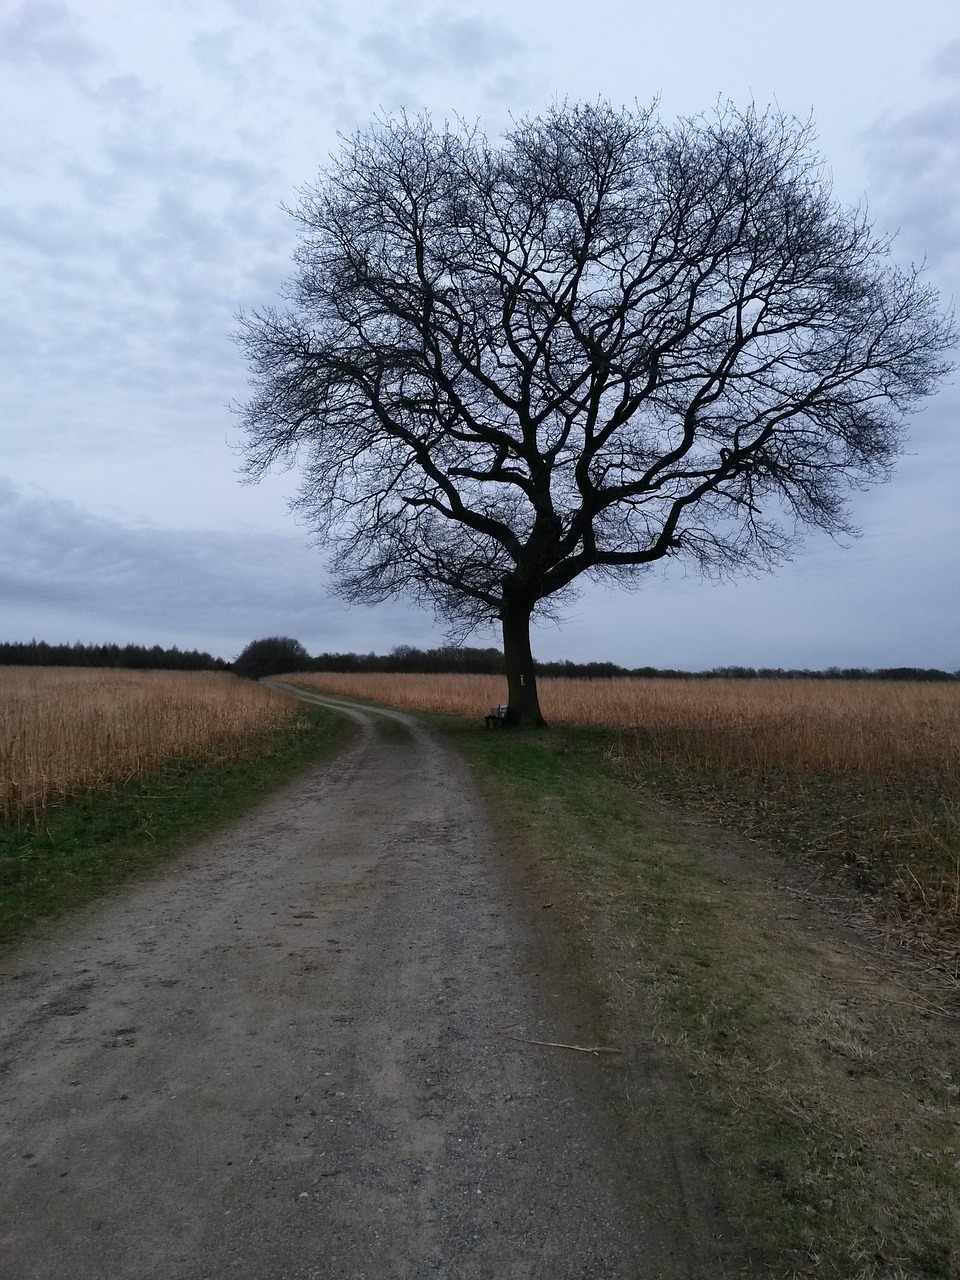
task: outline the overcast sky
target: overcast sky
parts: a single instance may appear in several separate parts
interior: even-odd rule
[[[295,480],[281,475],[253,488],[238,483],[237,431],[228,404],[246,397],[246,371],[230,337],[236,311],[272,302],[289,270],[296,226],[280,207],[316,176],[343,133],[399,107],[479,120],[488,134],[561,98],[647,103],[659,94],[664,118],[698,113],[724,98],[813,117],[839,199],[867,203],[878,228],[898,232],[897,257],[924,261],[946,304],[960,295],[960,15],[955,0],[930,0],[905,8],[901,0],[671,0],[671,4],[615,0],[488,0],[458,3],[291,0],[0,0],[0,361],[0,640],[159,642],[230,656],[259,635],[292,634],[312,652],[436,645],[444,637],[430,615],[401,604],[348,609],[326,593],[322,558],[285,509]],[[537,656],[704,669],[719,665],[960,667],[960,390],[955,376],[912,422],[910,447],[891,482],[856,499],[854,513],[863,535],[846,548],[815,536],[775,575],[714,586],[672,568],[632,594],[589,589],[561,625],[537,631]]]

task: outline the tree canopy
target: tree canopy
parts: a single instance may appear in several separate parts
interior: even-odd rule
[[[266,308],[241,317],[240,339],[253,371],[253,394],[243,410],[249,475],[299,460],[302,480],[295,505],[329,556],[338,588],[349,601],[375,602],[402,592],[431,605],[456,634],[498,619],[503,627],[512,720],[540,722],[528,629],[531,617],[559,606],[583,576],[632,583],[657,560],[684,557],[709,573],[775,565],[805,527],[847,532],[849,490],[885,477],[901,445],[903,417],[937,387],[955,331],[918,269],[900,269],[862,211],[841,208],[833,198],[808,126],[777,112],[733,109],[666,125],[651,108],[618,109],[602,104],[565,104],[516,123],[497,145],[475,129],[400,115],[352,136],[293,211],[302,231],[285,310]]]
[[[233,669],[236,674],[257,681],[263,677],[307,670],[311,662],[308,652],[299,641],[289,637],[267,637],[249,643],[233,662]]]

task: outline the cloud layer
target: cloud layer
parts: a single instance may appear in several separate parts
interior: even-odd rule
[[[347,612],[325,598],[320,559],[285,513],[283,480],[254,491],[238,489],[231,403],[245,396],[245,371],[229,337],[238,308],[272,303],[289,270],[296,229],[284,210],[345,133],[399,107],[477,119],[493,134],[514,114],[538,110],[555,95],[646,102],[662,91],[666,113],[709,108],[716,99],[774,101],[804,117],[812,106],[841,196],[866,186],[879,226],[899,229],[898,254],[928,261],[931,280],[949,297],[960,290],[960,26],[949,0],[931,0],[903,24],[900,7],[857,0],[841,13],[825,0],[786,14],[756,0],[649,10],[598,0],[587,15],[571,0],[530,0],[529,4],[374,0],[370,4],[167,0],[19,0],[0,9],[0,134],[8,175],[0,194],[0,400],[3,630],[15,638],[142,640],[238,649],[256,634],[287,630],[314,648],[371,648],[436,640],[432,618],[404,609]],[[628,598],[590,591],[563,631],[540,633],[543,656],[610,657],[626,663],[708,666],[716,662],[960,665],[960,505],[956,499],[960,397],[953,386],[916,422],[914,448],[894,482],[858,505],[866,537],[849,553],[814,545],[776,579],[712,590],[672,577]]]
[[[273,634],[293,635],[313,650],[388,649],[401,640],[424,645],[432,637],[431,620],[401,607],[362,611],[361,617],[330,599],[325,590],[321,558],[294,536],[164,529],[96,517],[72,503],[26,492],[0,480],[0,597],[4,602],[4,638],[165,643],[207,648],[222,657],[233,657],[250,639]],[[47,629],[37,628],[36,619],[44,620]]]

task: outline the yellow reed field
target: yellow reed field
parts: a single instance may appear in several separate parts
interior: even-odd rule
[[[674,759],[680,756],[689,762],[760,770],[789,767],[839,772],[863,772],[882,777],[919,767],[956,778],[960,772],[960,684],[868,681],[677,679],[632,679],[576,680],[544,678],[539,681],[540,704],[547,722],[613,726],[642,738],[646,750]],[[333,692],[420,710],[478,717],[507,698],[505,679],[495,676],[318,673],[295,677],[297,681]]]
[[[85,790],[95,790],[147,775],[171,757],[209,758],[223,751],[236,751],[237,743],[274,727],[295,710],[290,700],[268,689],[225,673],[0,667],[0,818],[8,822],[26,814],[36,816],[53,800]]]

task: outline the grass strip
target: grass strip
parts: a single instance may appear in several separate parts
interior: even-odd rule
[[[870,945],[786,883],[777,883],[776,864],[759,848],[663,808],[633,768],[629,778],[619,765],[615,730],[561,727],[533,733],[487,734],[469,722],[447,720],[448,731],[456,737],[515,837],[573,907],[592,971],[585,976],[610,999],[621,1043],[655,1041],[682,1081],[690,1122],[705,1138],[724,1204],[749,1244],[758,1275],[840,1277],[848,1280],[960,1277],[960,1155],[958,1151],[960,1014],[956,993]]]
[[[330,710],[300,707],[274,731],[222,745],[214,758],[168,760],[154,776],[101,792],[75,795],[52,806],[36,821],[0,827],[0,946],[15,942],[42,920],[50,919],[91,901],[172,858],[186,846],[236,818],[309,765],[329,757],[351,731],[348,720]]]

